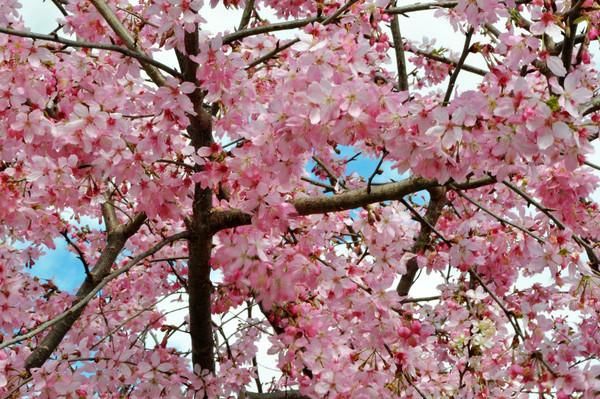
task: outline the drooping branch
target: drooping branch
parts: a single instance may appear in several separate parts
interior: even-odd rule
[[[125,225],[119,225],[117,219],[114,208],[110,202],[102,204],[102,211],[107,229],[107,242],[95,266],[89,273],[76,294],[75,305],[62,314],[30,331],[26,334],[15,337],[0,344],[0,349],[34,336],[50,327],[54,326],[42,341],[27,358],[25,362],[26,369],[40,367],[56,348],[81,314],[86,303],[82,301],[98,285],[101,280],[107,276],[115,260],[127,241],[142,225],[146,218],[144,214],[137,215],[132,221]]]
[[[507,318],[514,330],[516,335],[522,340],[524,341],[525,337],[523,333],[513,312],[509,311],[506,307],[493,291],[489,288],[483,280],[481,276],[476,272],[474,268],[470,268],[469,272],[479,283],[482,287],[485,290],[501,309]]]
[[[545,207],[530,195],[513,184],[505,180],[503,183],[513,191],[527,201],[527,203],[533,205],[555,223],[556,226],[561,230],[565,230],[565,225],[557,218],[552,214],[551,210]],[[572,237],[575,242],[583,248],[588,257],[591,269],[598,275],[600,272],[600,260],[592,247],[585,238],[583,238],[576,234],[573,234]]]
[[[432,10],[443,8],[454,8],[459,3],[456,1],[434,1],[430,2],[416,3],[408,5],[396,7],[391,7],[385,11],[389,14],[405,14],[413,12],[421,11]],[[529,2],[532,0],[517,0],[515,4],[524,4]]]
[[[64,238],[68,245],[72,247],[76,252],[78,257],[83,265],[86,276],[88,278],[92,279],[93,277],[91,274],[89,264],[85,258],[85,256],[83,252],[79,246],[75,243],[73,242],[69,236],[67,231],[64,231],[60,233]]]
[[[136,59],[142,63],[148,64],[160,69],[174,76],[178,77],[180,76],[179,72],[160,62],[138,51],[134,51],[117,45],[98,43],[93,43],[67,39],[57,35],[51,35],[15,30],[10,28],[0,27],[0,32],[9,35],[37,40],[41,40],[61,44],[69,47],[94,49],[111,51],[119,53]]]
[[[496,214],[476,201],[467,196],[463,193],[454,185],[449,186],[461,197],[482,211],[498,221],[503,224],[511,226],[520,231],[528,235],[536,240],[540,243],[546,242],[540,237],[529,230],[506,219]]]
[[[166,238],[149,249],[130,260],[127,264],[113,272],[106,275],[83,296],[80,297],[70,308],[48,321],[41,324],[37,327],[24,334],[17,336],[5,341],[0,344],[0,349],[2,349],[35,336],[55,325],[59,326],[63,322],[70,319],[75,314],[79,315],[90,300],[103,288],[114,279],[127,272],[141,261],[157,252],[165,246],[175,242],[189,237],[189,233],[186,231],[172,235]],[[32,358],[31,360],[26,361],[26,369],[42,366],[41,365],[35,366],[31,364],[36,359]],[[32,353],[28,359],[31,358],[42,345],[39,345]],[[45,352],[50,348],[44,348],[39,353]],[[54,328],[46,338],[53,335]],[[41,363],[45,362],[46,358]],[[60,343],[59,341],[56,346]]]

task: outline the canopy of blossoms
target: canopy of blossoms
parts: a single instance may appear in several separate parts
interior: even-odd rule
[[[31,31],[20,12],[20,0],[1,0],[0,5],[0,397],[79,398],[598,398],[600,387],[600,220],[593,146],[600,132],[600,79],[597,67],[600,3],[593,0],[475,0],[406,2],[382,0],[147,0],[50,0],[62,16],[53,32]],[[74,293],[36,276],[40,256],[55,246],[61,239],[77,257],[86,279]],[[219,33],[207,29],[206,11],[213,6],[226,11],[237,28]],[[409,40],[403,27],[416,14],[430,17],[429,41]],[[437,25],[449,25],[463,41],[457,48],[443,49],[434,43]],[[170,324],[163,301],[172,299],[190,315],[177,325]],[[275,378],[266,380],[258,353],[265,344],[278,369]],[[349,170],[360,156],[377,160],[362,175]],[[425,296],[414,288],[416,279],[428,281],[437,295]],[[383,166],[402,177],[398,181],[380,181]],[[189,345],[175,345],[173,337],[183,333]],[[459,85],[465,77],[475,82],[471,91]],[[97,220],[100,228],[91,228],[81,220]]]

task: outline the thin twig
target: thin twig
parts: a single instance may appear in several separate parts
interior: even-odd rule
[[[313,17],[305,19],[281,22],[265,25],[261,25],[254,27],[237,31],[224,36],[222,42],[224,46],[251,36],[285,30],[289,30],[297,28],[303,27],[309,24],[320,20],[320,17]]]
[[[559,229],[564,230],[565,228],[564,224],[553,215],[548,208],[545,207],[528,194],[511,183],[507,181],[503,181],[504,184],[520,196],[526,200],[528,204],[532,204],[540,211],[553,221]],[[600,260],[591,246],[587,243],[585,239],[575,234],[572,235],[573,240],[585,250],[590,262],[591,269],[596,273],[600,272]]]
[[[106,2],[105,0],[90,0],[90,1],[106,22],[129,49],[139,56],[143,56],[152,59],[144,54],[142,50],[137,47],[137,42],[128,30],[123,25],[121,21]],[[142,60],[141,64],[144,70],[155,84],[159,86],[163,86],[165,82],[165,78],[160,72],[157,65],[153,62]],[[180,76],[178,73],[173,76]]]
[[[523,227],[509,221],[497,215],[480,204],[464,194],[455,186],[452,183],[450,186],[458,195],[466,200],[487,214],[491,216],[501,222],[501,223],[509,225],[519,230],[537,240],[538,242],[542,243],[546,242],[544,240],[535,234]]]
[[[359,0],[350,0],[339,8],[331,15],[326,18],[321,24],[326,25],[334,21],[342,14],[354,4]]]
[[[59,0],[51,0],[52,2],[58,9],[63,16],[68,16],[68,13],[64,7],[63,4],[61,4]]]
[[[400,303],[404,304],[405,303],[415,303],[433,301],[442,299],[441,298],[441,296],[436,296],[423,297],[415,298],[406,298],[401,300]]]
[[[482,287],[498,305],[504,313],[507,318],[512,326],[514,330],[516,335],[524,341],[525,337],[520,327],[514,318],[514,314],[508,310],[493,291],[489,289],[479,274],[472,268],[468,271],[480,284]]]
[[[238,139],[237,139],[230,142],[222,146],[222,149],[225,149],[232,146],[238,145],[238,144],[246,142],[247,140],[247,139],[243,137]]]
[[[450,77],[443,103],[446,106],[449,102],[451,97],[459,74],[464,64],[469,52],[471,39],[474,31],[474,27],[470,27],[466,34],[463,49],[460,57],[458,61],[455,69]]]
[[[265,62],[274,57],[281,52],[292,46],[301,40],[296,38],[291,40],[288,42],[280,46],[279,40],[274,49],[262,56],[258,58],[249,64],[245,68],[246,70],[251,69]]]
[[[538,209],[554,222],[559,229],[564,230],[565,228],[564,224],[560,221],[551,213],[549,209],[545,207],[528,194],[510,182],[505,179],[502,183],[508,187],[513,191],[526,200],[528,204],[534,205]]]
[[[388,154],[388,153],[384,148],[383,153],[383,154],[378,163],[375,169],[371,175],[368,179],[367,184],[367,193],[369,193],[370,195],[372,182],[376,175],[381,174],[381,166],[385,158]]]
[[[84,268],[85,273],[90,282],[94,282],[94,278],[90,271],[89,263],[86,261],[85,256],[82,250],[80,249],[78,245],[73,242],[68,235],[67,231],[62,231],[60,234],[63,236],[68,245],[69,245],[74,248]]]
[[[311,157],[325,172],[328,176],[330,180],[332,186],[336,186],[338,183],[342,188],[346,188],[343,182],[339,180],[335,174],[319,157],[315,156]]]
[[[335,187],[331,186],[331,185],[314,180],[310,178],[306,177],[302,176],[304,177],[301,177],[301,180],[320,187],[324,188],[328,191],[333,192],[335,192]]]
[[[432,232],[433,232],[445,243],[450,246],[453,244],[448,240],[430,223],[424,217],[420,215],[418,211],[411,206],[403,197],[400,201],[418,220],[421,224],[424,224],[430,228]]]
[[[35,40],[42,40],[62,44],[71,47],[104,50],[116,52],[136,59],[141,62],[149,64],[162,70],[176,77],[180,77],[180,73],[164,64],[138,51],[131,50],[127,48],[114,45],[71,40],[55,35],[49,35],[15,30],[10,28],[0,27],[0,33],[3,33],[14,36],[28,38]]]
[[[449,65],[453,65],[455,68],[458,64],[458,62],[437,54],[431,53],[426,52],[421,50],[411,50],[410,48],[406,50],[417,55],[423,56],[423,57]],[[488,72],[486,70],[466,64],[462,64],[462,70],[481,76],[485,76]]]
[[[422,3],[418,3],[397,7],[392,7],[384,11],[389,14],[404,14],[412,12],[421,11],[432,10],[442,8],[452,8],[457,5],[457,1],[447,1],[443,2],[435,1],[437,2]]]
[[[176,277],[179,282],[186,292],[188,291],[188,288],[187,281],[182,278],[175,268],[175,265],[173,261],[171,260],[167,260],[168,265],[169,265],[171,270]]]
[[[15,394],[24,386],[33,380],[33,376],[29,376],[29,377],[25,379],[19,384],[17,386],[7,393],[8,394],[2,398],[4,399],[11,399],[15,398]]]
[[[280,46],[279,42],[277,42],[275,49],[274,49],[268,53],[252,62],[244,69],[248,69],[246,70],[253,68],[262,63],[274,57],[281,52],[299,42],[301,39],[296,38]],[[322,25],[326,25],[334,21],[344,12],[351,6],[359,0],[351,0],[342,6],[331,15],[326,18],[322,21]]]

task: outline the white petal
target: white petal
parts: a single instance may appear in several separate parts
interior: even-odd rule
[[[539,135],[537,141],[538,147],[542,150],[544,150],[548,148],[554,143],[554,139],[553,135],[549,132],[546,133],[540,136]]]
[[[319,123],[321,119],[320,113],[320,109],[315,107],[316,108],[312,108],[309,116],[311,124],[315,125]]]
[[[556,122],[552,125],[552,129],[555,137],[563,139],[567,139],[567,138],[571,137],[571,130],[567,124],[563,122]]]
[[[547,61],[547,65],[551,72],[556,76],[562,77],[566,75],[568,73],[563,65],[562,61],[559,57],[555,56],[550,56]]]

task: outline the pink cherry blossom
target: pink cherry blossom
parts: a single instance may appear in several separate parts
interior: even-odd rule
[[[52,1],[44,3],[59,19],[23,0],[0,1],[0,397],[81,398],[370,398],[594,398],[600,390],[600,324],[598,164],[594,147],[600,133],[597,51],[600,11],[594,1],[517,1],[468,0],[432,2],[267,0]],[[53,26],[42,32],[36,22],[39,18]]]

